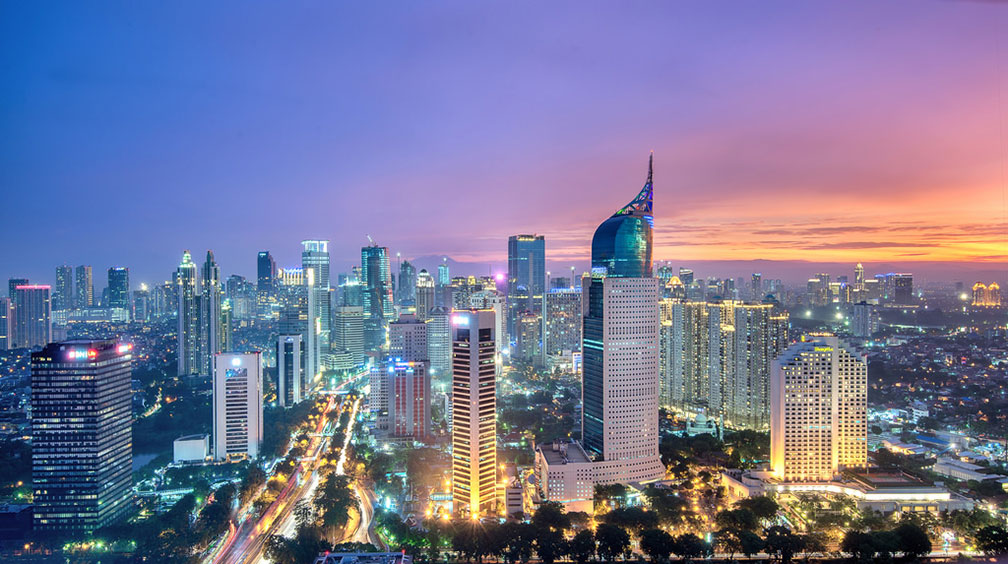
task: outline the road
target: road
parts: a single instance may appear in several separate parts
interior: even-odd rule
[[[320,420],[304,457],[299,463],[287,484],[260,519],[250,518],[251,511],[246,509],[231,525],[227,534],[205,560],[204,564],[255,564],[269,562],[264,557],[265,543],[270,536],[276,534],[291,537],[296,533],[296,522],[292,512],[300,499],[311,501],[320,482],[317,470],[320,464],[320,455],[328,451],[331,434],[322,432],[330,422],[325,414]],[[357,412],[361,402],[359,398],[353,402],[348,428],[344,430],[345,441],[335,471],[339,475],[345,474],[346,448],[352,438]],[[366,508],[362,502],[360,524],[364,537],[374,536],[371,518],[373,513],[369,496]],[[328,413],[336,402],[336,394],[363,377],[364,373],[346,381],[330,392],[329,406],[324,413]],[[361,535],[355,531],[353,537]]]
[[[318,485],[318,470],[320,455],[328,449],[329,436],[321,434],[328,423],[328,418],[324,415],[320,420],[306,452],[307,456],[300,461],[285,487],[274,502],[259,519],[250,518],[250,510],[246,510],[237,519],[240,525],[231,524],[229,532],[205,561],[214,564],[238,564],[262,562],[265,543],[270,535],[293,528],[293,509],[299,500],[312,498]],[[336,403],[333,397],[325,413]]]

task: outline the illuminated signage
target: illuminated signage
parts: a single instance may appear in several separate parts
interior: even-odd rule
[[[452,319],[453,325],[460,326],[469,326],[469,317],[462,315],[455,315]]]

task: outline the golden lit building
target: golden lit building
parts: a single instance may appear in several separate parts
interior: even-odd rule
[[[452,474],[453,513],[457,516],[476,518],[495,513],[496,507],[496,436],[495,315],[493,310],[466,310],[454,312],[451,317],[452,353]]]
[[[867,362],[865,354],[835,335],[810,335],[791,346],[774,362],[771,380],[771,464],[773,478],[788,482],[823,482],[832,480],[843,468],[864,469],[867,465]]]
[[[985,285],[979,281],[974,284],[972,290],[973,294],[972,299],[972,306],[977,307],[1001,307],[1001,295],[999,285],[994,281],[989,285]]]

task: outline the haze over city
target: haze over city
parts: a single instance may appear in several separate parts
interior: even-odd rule
[[[6,78],[0,86],[0,177],[7,209],[0,248],[5,274],[48,279],[53,260],[131,265],[135,280],[162,281],[183,248],[214,248],[222,264],[246,275],[255,267],[248,258],[258,248],[273,248],[281,264],[296,263],[300,238],[328,238],[335,264],[351,264],[368,235],[406,257],[442,255],[472,265],[474,273],[505,265],[502,238],[519,231],[547,234],[551,268],[586,267],[593,210],[618,208],[623,192],[641,183],[648,151],[656,154],[655,258],[688,265],[698,261],[780,260],[781,277],[800,280],[811,267],[792,262],[881,263],[879,271],[904,269],[944,278],[949,267],[1004,274],[1008,241],[1005,201],[1006,42],[1007,13],[995,2],[734,3],[730,5],[562,3],[540,6],[480,6],[447,2],[431,6],[323,5],[319,6],[143,5],[66,6],[57,12],[37,5],[5,3],[0,21],[0,57]],[[429,220],[445,229],[416,229]]]

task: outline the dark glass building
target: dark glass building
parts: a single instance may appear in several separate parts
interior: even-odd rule
[[[385,345],[388,325],[394,314],[394,304],[392,296],[392,280],[387,247],[370,246],[361,248],[361,281],[363,285],[364,339],[365,352],[374,352],[382,350]]]
[[[257,291],[262,294],[272,294],[275,288],[277,275],[277,269],[276,264],[269,251],[259,251],[257,259]]]
[[[108,269],[108,287],[109,297],[107,306],[111,308],[118,308],[129,309],[129,272],[128,268],[120,267],[113,267]]]
[[[132,434],[131,371],[132,345],[120,344],[113,340],[75,340],[49,344],[40,351],[32,354],[31,373],[32,449],[34,500],[34,526],[36,530],[88,533],[125,517],[132,509]]]
[[[510,340],[516,343],[518,331],[516,326],[518,318],[526,312],[541,316],[543,296],[546,288],[545,244],[543,235],[511,235],[508,240],[508,279],[507,302],[508,309],[507,330]]]

